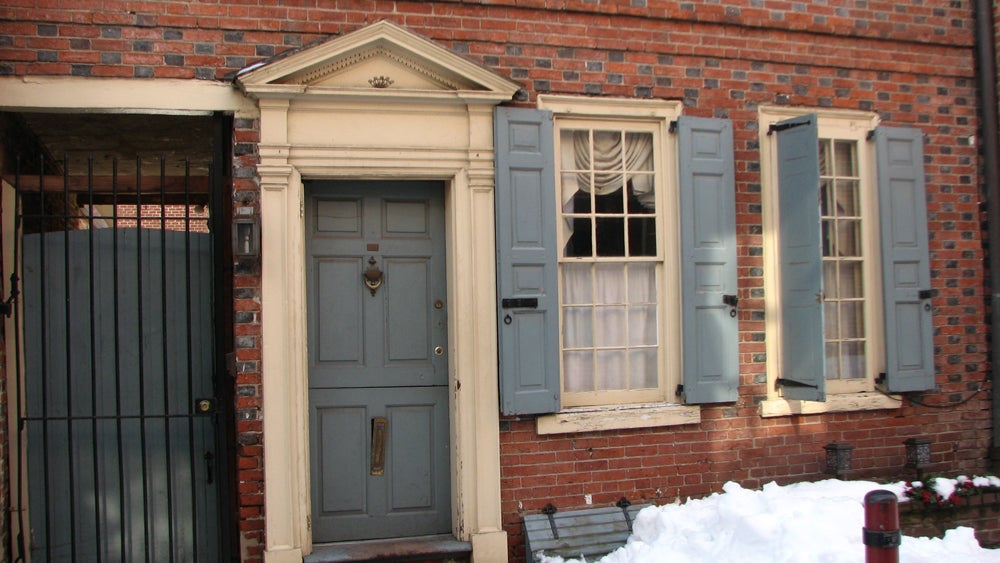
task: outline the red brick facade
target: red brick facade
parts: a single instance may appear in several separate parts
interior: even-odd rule
[[[523,85],[532,102],[543,93],[683,100],[685,114],[730,118],[735,130],[741,357],[740,397],[736,404],[702,407],[701,424],[651,429],[537,436],[533,419],[501,419],[502,512],[512,560],[524,557],[519,517],[551,502],[563,509],[581,506],[587,493],[598,506],[625,496],[633,502],[666,502],[716,491],[730,479],[752,488],[771,480],[785,482],[823,478],[823,445],[832,442],[852,443],[857,476],[890,480],[904,475],[904,439],[918,435],[932,439],[933,472],[986,472],[991,433],[988,302],[979,160],[975,141],[978,131],[974,65],[973,8],[970,1],[813,3],[778,0],[711,2],[543,0],[405,2],[384,0],[210,2],[78,0],[74,1],[8,0],[0,10],[0,76],[55,75],[222,80],[244,67],[301,46],[387,18]],[[757,107],[764,103],[877,112],[886,125],[921,127],[926,137],[925,146],[938,391],[919,397],[928,407],[905,399],[898,410],[761,418],[757,404],[767,396],[763,270],[763,234]],[[262,454],[272,436],[262,436],[259,291],[266,258],[236,263],[233,288],[237,370],[235,383],[238,486],[238,523],[244,562],[261,561],[264,537]],[[254,171],[259,122],[237,119],[233,130],[234,206],[258,206],[260,193]]]

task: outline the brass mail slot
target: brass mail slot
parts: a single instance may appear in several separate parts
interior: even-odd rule
[[[373,417],[372,422],[371,447],[371,455],[370,474],[373,476],[380,476],[384,474],[385,464],[385,454],[387,425],[388,423],[386,417]]]

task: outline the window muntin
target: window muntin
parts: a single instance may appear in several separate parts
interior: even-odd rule
[[[662,400],[662,336],[658,295],[662,293],[660,242],[662,220],[658,219],[656,154],[659,141],[655,124],[614,124],[570,122],[556,129],[559,157],[558,190],[560,201],[560,291],[563,406],[577,406]]]

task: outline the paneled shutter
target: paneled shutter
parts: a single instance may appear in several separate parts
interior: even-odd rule
[[[820,401],[825,400],[822,276],[821,232],[819,200],[818,135],[817,115],[798,116],[772,125],[772,132],[777,138],[778,175],[779,253],[779,279],[780,371],[778,381],[783,397],[789,399]]]
[[[739,370],[738,343],[735,201],[732,126],[730,120],[689,117],[678,118],[682,271],[683,353],[683,380],[685,403],[731,402],[737,399]]]
[[[495,113],[496,205],[499,355],[501,410],[504,414],[535,414],[559,411],[560,378],[559,374],[558,277],[557,263],[553,122],[552,112],[519,108],[497,108]]]
[[[923,157],[923,136],[919,129],[907,128],[877,127],[875,133],[877,156],[881,236],[887,391],[893,392],[921,391],[934,388],[934,360],[926,202]]]

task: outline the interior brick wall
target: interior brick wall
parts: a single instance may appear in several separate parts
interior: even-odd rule
[[[501,0],[497,1],[281,0],[196,2],[155,0],[7,0],[0,9],[0,75],[118,77],[223,80],[250,64],[388,18],[522,84],[533,102],[538,94],[551,93],[683,100],[685,114],[730,118],[735,130],[742,386],[738,403],[703,407],[701,424],[664,428],[537,436],[533,418],[508,418],[501,421],[502,509],[512,560],[524,559],[521,515],[552,502],[564,510],[582,506],[587,493],[598,506],[625,496],[632,502],[667,502],[717,491],[727,479],[747,485],[823,478],[823,445],[834,441],[852,443],[857,477],[892,480],[903,472],[905,438],[920,436],[932,439],[933,472],[983,473],[990,435],[987,297],[983,221],[976,145],[977,125],[972,0],[808,2],[778,0],[688,1]],[[927,407],[905,400],[897,410],[761,419],[757,405],[766,396],[762,225],[757,106],[768,103],[875,111],[886,125],[919,127],[924,131],[934,297],[937,392],[922,395]],[[260,353],[260,270],[267,257],[235,264],[234,301],[237,365],[238,513],[243,561],[261,561],[263,541],[263,452],[270,437],[262,436]],[[234,206],[260,206],[255,169],[259,122],[237,118],[234,130]]]

